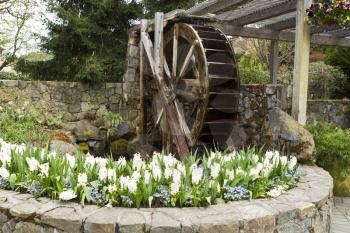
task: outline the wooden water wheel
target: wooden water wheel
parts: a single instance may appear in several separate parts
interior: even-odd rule
[[[165,25],[155,25],[155,36],[146,38],[146,31],[142,38],[144,46],[151,44],[151,50],[154,49],[154,61],[144,48],[150,61],[150,66],[156,67],[153,71],[153,77],[146,77],[143,85],[147,93],[147,98],[144,106],[148,111],[144,111],[145,131],[148,139],[169,151],[176,151],[181,155],[189,152],[182,148],[194,149],[205,146],[210,147],[215,145],[221,147],[225,146],[226,141],[232,132],[238,115],[239,85],[239,78],[233,50],[227,37],[219,30],[213,27],[181,22],[169,22]],[[156,33],[162,28],[161,37],[157,39]],[[159,52],[153,46],[161,48]],[[159,57],[157,62],[157,52]]]

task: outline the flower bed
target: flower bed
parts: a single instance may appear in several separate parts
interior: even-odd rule
[[[202,157],[190,156],[187,160],[182,162],[169,155],[154,153],[152,158],[143,160],[139,154],[135,154],[132,160],[126,161],[124,157],[115,162],[110,158],[108,159],[79,154],[72,156],[68,154],[62,156],[48,150],[10,144],[0,140],[0,159],[0,188],[30,193],[37,197],[42,196],[48,196],[66,201],[73,200],[80,200],[81,204],[89,202],[104,206],[148,207],[161,206],[203,206],[244,199],[278,196],[295,185],[298,177],[296,157],[289,158],[282,156],[276,151],[269,151],[265,153],[251,149],[234,153],[224,152],[211,152]]]

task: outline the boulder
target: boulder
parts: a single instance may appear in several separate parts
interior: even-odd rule
[[[285,112],[278,108],[275,108],[269,112],[267,119],[263,128],[263,132],[262,139],[265,145],[274,148],[284,149],[288,150],[288,152],[297,157],[298,161],[302,162],[313,161],[314,159],[314,154],[315,144],[312,135],[302,126],[289,115]]]
[[[58,140],[51,140],[49,144],[49,149],[60,153],[63,155],[67,153],[73,155],[74,155],[79,151],[77,147],[74,145],[70,143],[64,141]]]
[[[136,136],[135,132],[131,130],[128,124],[124,122],[122,122],[122,123],[118,125],[115,131],[112,136],[112,140],[116,140],[120,139],[131,140],[136,137]]]
[[[73,132],[77,139],[77,141],[97,140],[99,141],[103,140],[103,136],[101,134],[100,130],[89,122],[88,120],[82,120],[75,123],[75,127],[73,128]]]

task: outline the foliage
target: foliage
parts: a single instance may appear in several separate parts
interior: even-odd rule
[[[260,64],[253,56],[249,54],[245,54],[241,59],[239,68],[241,83],[244,84],[267,84],[270,80],[268,72],[264,70],[262,66]]]
[[[12,72],[7,72],[1,71],[0,74],[0,80],[14,80],[18,79],[18,75],[16,73]]]
[[[114,113],[110,111],[108,111],[104,113],[104,117],[110,121],[111,123],[111,127],[107,129],[107,138],[110,138],[115,132],[117,128],[122,122],[122,118],[120,114],[118,113]]]
[[[330,65],[339,67],[344,73],[350,77],[350,48],[327,48],[325,54],[326,52],[325,62]]]
[[[316,147],[316,163],[320,166],[329,171],[335,180],[335,191],[338,192],[338,184],[344,181],[350,174],[350,131],[348,130],[338,128],[328,123],[314,123],[306,127],[312,134],[314,138]],[[348,196],[350,193],[348,189]],[[338,193],[339,195],[342,193]]]
[[[32,77],[38,76],[41,79],[92,82],[117,81],[122,76],[125,66],[125,57],[127,46],[128,30],[142,13],[141,5],[138,1],[114,0],[97,1],[83,0],[76,1],[70,0],[51,0],[49,6],[51,12],[57,14],[58,20],[48,21],[49,35],[43,39],[42,49],[46,52],[53,55],[52,59],[44,62],[39,61],[28,67],[23,71],[30,73]]]
[[[15,109],[9,107],[3,108],[0,107],[0,137],[10,142],[15,143],[28,143],[33,144],[42,145],[46,143],[48,139],[48,134],[43,127],[31,113],[27,111],[23,108]]]
[[[323,99],[338,98],[342,98],[349,95],[346,88],[348,84],[348,77],[339,69],[333,66],[327,65],[322,62],[316,62],[310,63],[309,72],[309,99]]]
[[[92,202],[99,205],[136,207],[147,206],[204,206],[229,201],[270,196],[276,197],[295,185],[298,176],[296,158],[289,160],[284,156],[280,156],[277,151],[264,154],[253,149],[249,149],[238,153],[216,152],[210,152],[201,159],[195,156],[190,156],[186,161],[180,162],[172,156],[158,153],[154,153],[152,159],[142,160],[139,154],[135,154],[132,160],[128,161],[121,157],[118,161],[96,157],[90,155],[84,156],[80,154],[73,156],[67,154],[62,157],[55,153],[29,147],[12,145],[1,141],[0,159],[1,163],[0,174],[2,178],[1,187],[28,192],[36,196],[42,196],[46,195],[66,201],[74,199],[80,199],[81,203]]]
[[[307,9],[307,14],[311,23],[315,25],[335,25],[350,26],[350,0],[314,0],[309,9]]]

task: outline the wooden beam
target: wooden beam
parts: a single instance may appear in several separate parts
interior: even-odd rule
[[[327,34],[333,37],[342,38],[350,36],[350,28],[344,28],[346,29],[342,29],[333,31],[327,32]]]
[[[147,114],[146,104],[145,89],[144,70],[144,47],[143,47],[141,39],[140,40],[139,46],[140,50],[140,99],[140,128],[139,133],[142,137],[141,136],[142,141],[144,138],[143,136],[145,135],[147,127],[147,122],[146,118]],[[143,19],[141,22],[141,34],[145,32],[146,32],[147,28],[148,21]]]
[[[295,16],[283,20],[268,24],[264,25],[263,28],[275,30],[279,31],[282,30],[293,28],[295,27],[296,21]]]
[[[273,84],[277,84],[277,78],[279,62],[278,51],[278,41],[276,40],[271,40],[270,49],[269,69],[270,73],[270,83]]]
[[[233,7],[238,7],[250,1],[244,0],[216,0],[214,1],[207,1],[203,3],[205,4],[199,4],[199,5],[188,10],[186,12],[193,15],[204,15],[208,13],[212,13],[214,14],[218,12],[220,12]]]
[[[155,67],[155,71],[158,75],[163,76],[164,71],[163,46],[163,38],[164,18],[164,14],[160,12],[156,12],[155,15],[155,22],[154,41],[154,57]]]
[[[293,73],[293,88],[292,111],[292,115],[300,124],[305,125],[306,123],[308,84],[309,61],[310,47],[310,29],[305,18],[305,14],[306,6],[305,0],[298,0],[297,7],[296,27],[295,42],[294,72]]]
[[[295,33],[288,31],[279,31],[268,29],[263,28],[259,28],[245,27],[232,25],[228,23],[224,23],[212,23],[208,25],[210,25],[219,28],[224,34],[234,36],[239,36],[249,38],[265,39],[270,40],[275,40],[291,42],[295,42]],[[346,38],[338,38],[325,35],[311,35],[311,43],[313,44],[326,45],[342,47],[350,47],[350,39]]]
[[[248,13],[244,15],[228,19],[229,22],[233,24],[241,26],[250,24],[267,19],[285,14],[294,11],[296,8],[296,1],[298,0],[287,0],[282,2],[278,2],[277,4],[269,5],[264,8],[255,10]]]

